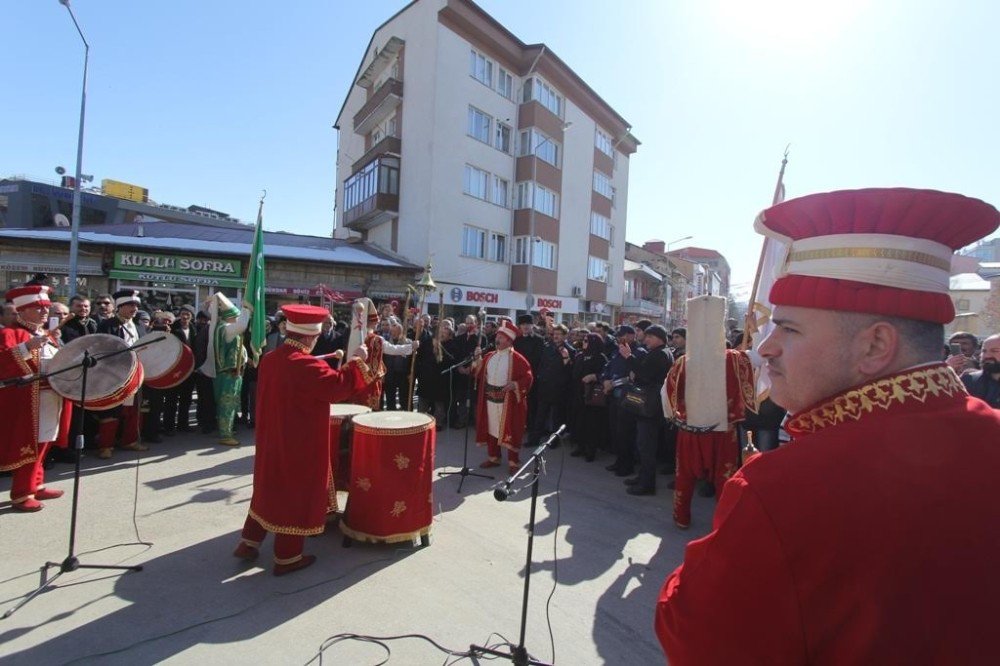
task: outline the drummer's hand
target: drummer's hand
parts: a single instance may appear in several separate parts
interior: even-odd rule
[[[514,381],[509,381],[504,387],[503,392],[512,392],[518,390],[518,384]]]
[[[23,343],[29,352],[40,348],[49,341],[48,336],[33,336]]]
[[[419,347],[419,341],[417,340],[412,340],[412,348],[413,352],[417,351]]]
[[[481,358],[482,356],[482,348],[478,346],[474,348],[473,354],[475,359],[477,360]]]
[[[344,350],[340,349],[336,350],[332,353],[332,358],[339,361],[343,359],[344,354]]]
[[[365,345],[360,345],[353,353],[352,358],[356,358],[362,361],[366,361],[368,357],[368,353],[367,349]]]

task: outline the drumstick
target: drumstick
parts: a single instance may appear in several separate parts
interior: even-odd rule
[[[329,353],[316,356],[313,358],[320,359],[327,359],[331,358],[342,359],[344,354],[343,350],[336,350],[336,351]]]

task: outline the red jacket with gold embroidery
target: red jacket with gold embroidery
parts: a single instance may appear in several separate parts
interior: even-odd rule
[[[726,349],[726,374],[725,381],[727,401],[728,421],[729,425],[742,421],[746,416],[746,411],[756,411],[755,382],[751,362],[745,352]],[[685,399],[685,373],[687,356],[681,356],[673,365],[665,381],[666,398],[673,412],[675,420],[682,424],[687,422],[687,407]]]
[[[511,364],[509,381],[515,381],[518,390],[505,393],[498,442],[502,447],[515,450],[520,450],[527,423],[527,396],[533,382],[533,374],[529,363],[523,355],[511,348]],[[491,351],[484,356],[477,372],[478,380],[476,442],[484,445],[488,441],[489,431],[488,413],[486,407],[486,370],[489,360],[499,351]]]
[[[785,427],[795,440],[779,449],[755,457],[725,484],[709,535],[688,544],[683,565],[667,578],[656,609],[655,629],[671,664],[983,664],[996,662],[996,621],[1000,614],[1000,503],[996,495],[996,470],[1000,468],[1000,413],[967,394],[952,370],[940,363],[913,368],[847,391],[790,418]]]
[[[39,404],[39,383],[33,382],[19,386],[10,386],[0,389],[0,423],[3,423],[4,432],[0,439],[0,471],[12,470],[33,462],[37,459]],[[16,325],[0,330],[0,378],[9,379],[36,374],[39,370],[39,350],[32,351],[29,359],[24,359],[17,347],[21,343],[30,339],[33,335],[21,326]],[[65,447],[68,440],[71,410],[69,401],[63,401],[57,446]]]

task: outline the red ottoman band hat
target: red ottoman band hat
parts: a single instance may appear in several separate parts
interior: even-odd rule
[[[49,296],[51,290],[48,286],[42,285],[27,285],[11,289],[5,293],[5,299],[13,304],[15,310],[19,312],[32,307],[51,307],[51,302]]]
[[[286,331],[308,336],[321,334],[323,323],[330,314],[325,308],[309,305],[283,305],[280,309],[286,317]]]
[[[839,191],[809,195],[784,202],[762,211],[755,221],[755,230],[785,247],[784,258],[778,262],[769,300],[773,304],[874,314],[940,323],[950,323],[956,314],[948,292],[952,253],[992,233],[1000,224],[1000,211],[983,201],[952,193],[904,188],[886,188]]]

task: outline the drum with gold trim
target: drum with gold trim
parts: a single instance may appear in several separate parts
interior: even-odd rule
[[[352,418],[358,415],[372,412],[369,407],[360,405],[339,403],[330,405],[329,427],[330,437],[330,454],[333,484],[337,488],[346,489],[349,481],[351,439],[353,431],[352,424]]]
[[[385,411],[353,416],[353,440],[348,505],[340,527],[345,536],[345,546],[352,540],[386,543],[412,541],[418,538],[426,545],[432,522],[432,482],[436,431],[434,419],[427,414],[403,411]]]
[[[49,384],[56,393],[76,403],[80,403],[82,388],[82,368],[68,369],[81,364],[86,350],[98,361],[88,371],[84,406],[87,410],[96,411],[108,410],[120,405],[136,393],[143,381],[143,369],[134,352],[128,351],[128,345],[120,338],[106,334],[91,334],[74,339],[61,348],[47,365],[47,372],[53,373],[65,370],[48,378]]]
[[[143,366],[146,386],[157,389],[167,389],[180,385],[194,370],[194,356],[190,349],[171,333],[163,331],[154,331],[141,338],[140,343],[148,343],[134,350]]]

